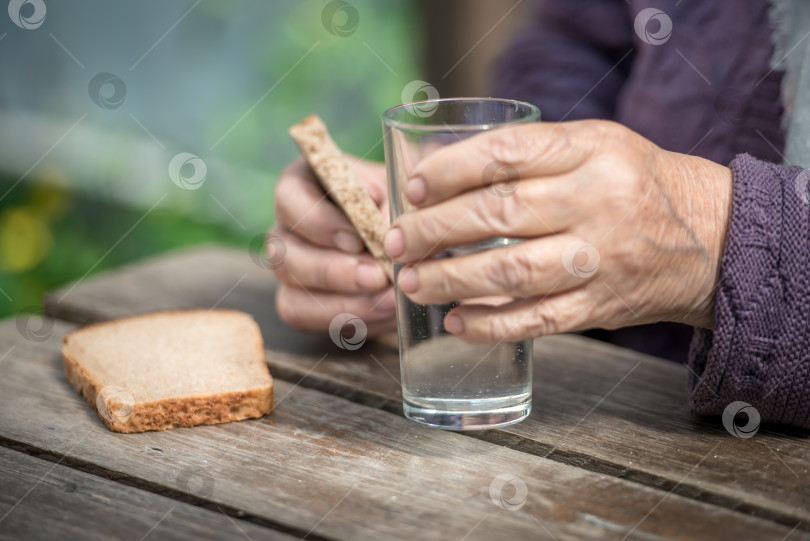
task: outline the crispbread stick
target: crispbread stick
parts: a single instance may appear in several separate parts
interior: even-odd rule
[[[379,209],[360,181],[352,171],[346,159],[329,134],[326,127],[320,118],[313,114],[290,128],[289,132],[300,148],[303,155],[324,187],[338,206],[340,206],[362,239],[369,252],[382,264],[389,278],[393,282],[393,263],[387,256],[383,248],[383,240],[388,228]]]

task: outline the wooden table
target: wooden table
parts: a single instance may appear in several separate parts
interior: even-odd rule
[[[806,431],[764,427],[749,440],[731,436],[718,421],[693,417],[685,408],[686,367],[576,336],[556,336],[536,340],[533,414],[522,423],[496,430],[460,434],[425,428],[401,417],[397,352],[370,341],[354,352],[340,350],[325,335],[296,332],[281,323],[274,310],[274,278],[244,250],[206,246],[155,258],[68,286],[45,297],[44,318],[6,320],[0,330],[0,539],[160,539],[164,538],[331,539],[810,539],[810,439]],[[277,409],[262,419],[214,426],[126,435],[109,432],[64,378],[60,348],[63,334],[79,324],[154,310],[181,307],[232,307],[252,314],[260,324],[266,343],[268,364],[276,382]]]

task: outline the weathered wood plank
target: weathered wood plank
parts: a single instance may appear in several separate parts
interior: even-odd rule
[[[267,343],[283,345],[297,352],[318,354],[331,344],[328,337],[319,334],[296,332],[282,323],[276,312],[272,292],[275,282],[271,272],[257,264],[252,252],[216,246],[205,246],[200,248],[177,252],[171,255],[149,259],[95,276],[47,294],[45,301],[45,311],[51,316],[77,323],[84,323],[161,309],[206,307],[235,308],[253,314],[257,319]],[[131,281],[133,273],[137,278]]]
[[[109,432],[64,379],[58,346],[69,325],[58,321],[41,343],[23,338],[13,322],[0,323],[0,351],[6,355],[0,369],[0,435],[7,444],[61,458],[64,464],[148,488],[161,487],[216,505],[236,509],[303,535],[342,539],[471,539],[552,537],[559,539],[605,538],[656,539],[739,538],[782,539],[792,528],[611,477],[597,474],[454,433],[423,428],[395,415],[279,380],[277,410],[260,420],[162,432],[125,435]],[[524,505],[512,512],[492,502],[490,492],[497,475],[510,473],[526,491]],[[512,486],[501,494],[508,499],[525,497]],[[810,539],[809,532],[796,528],[793,537]]]
[[[0,447],[0,526],[0,539],[53,540],[171,539],[186,540],[205,538],[237,538],[244,534],[253,540],[268,539],[292,541],[295,537],[228,516],[224,513],[208,510],[135,488]]]
[[[479,434],[483,438],[529,452],[721,504],[789,522],[794,517],[810,523],[810,438],[806,432],[777,431],[764,428],[750,440],[731,437],[717,420],[701,420],[688,412],[685,405],[686,367],[594,341],[571,335],[543,338],[535,343],[534,409],[530,419],[506,429]],[[206,307],[217,303],[252,313],[262,327],[269,349],[268,360],[274,375],[392,411],[399,411],[398,359],[395,352],[369,342],[357,351],[343,352],[324,336],[297,332],[282,325],[274,310],[272,273],[255,265],[245,252],[213,246],[168,256],[80,284],[65,295],[66,288],[49,295],[45,305],[48,313],[81,321],[88,321],[177,306]]]

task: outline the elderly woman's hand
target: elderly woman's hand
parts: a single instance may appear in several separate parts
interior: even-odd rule
[[[676,321],[710,328],[713,323],[714,296],[730,209],[732,182],[730,169],[700,158],[665,151],[622,125],[604,121],[581,121],[564,123],[536,123],[493,130],[435,151],[418,165],[406,187],[407,198],[418,208],[398,218],[384,241],[389,256],[407,265],[397,277],[401,289],[418,304],[466,300],[445,318],[446,329],[470,341],[518,340],[547,334],[595,327],[610,328],[661,321]],[[490,239],[493,235],[526,239],[518,244],[460,257],[430,259],[446,248]],[[496,306],[475,303],[476,298],[505,295],[516,300]],[[515,183],[498,183],[506,172]]]

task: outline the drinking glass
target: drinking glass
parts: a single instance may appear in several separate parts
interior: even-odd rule
[[[475,430],[515,423],[525,418],[531,412],[532,394],[532,341],[473,343],[462,340],[444,330],[444,319],[448,312],[462,303],[499,304],[513,300],[507,297],[463,300],[448,303],[425,305],[414,303],[395,285],[403,406],[405,416],[420,423],[450,430]],[[513,100],[484,98],[454,98],[429,100],[400,105],[383,112],[383,130],[392,222],[411,208],[404,194],[405,185],[419,162],[435,150],[483,132],[513,124],[538,121],[541,113],[534,105]],[[469,245],[453,247],[433,257],[456,257],[515,244],[520,240],[498,237]],[[507,184],[488,185],[487,175],[495,175],[498,169],[509,165],[495,162],[491,164],[482,163],[482,189],[489,189],[493,197],[507,197],[511,194]],[[395,264],[396,277],[403,265]]]

